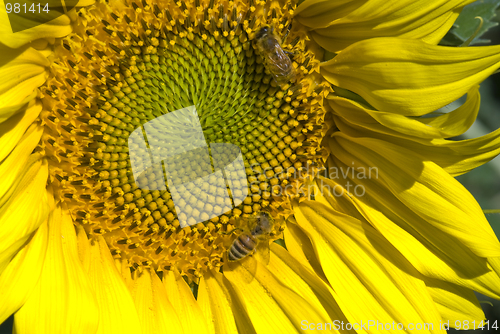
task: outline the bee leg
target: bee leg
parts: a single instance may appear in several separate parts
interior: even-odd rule
[[[292,52],[284,50],[282,51],[285,51],[283,52],[287,54],[289,58],[293,59],[293,58],[296,54]]]
[[[287,28],[287,30],[283,38],[283,43],[285,42],[291,30],[292,24],[290,23]]]

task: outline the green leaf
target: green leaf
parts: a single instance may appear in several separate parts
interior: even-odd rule
[[[498,23],[494,21],[496,9],[500,6],[500,0],[479,0],[469,5],[465,6],[452,28],[442,40],[440,45],[460,46],[475,34],[476,30],[480,27],[480,20],[475,17],[481,17],[483,20],[483,24],[479,31],[470,44],[482,44],[489,43],[489,40],[480,38],[490,29],[498,25]]]

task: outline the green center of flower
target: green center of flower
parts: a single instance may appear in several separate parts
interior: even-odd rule
[[[128,260],[132,269],[150,266],[159,271],[175,268],[192,280],[208,269],[220,267],[228,245],[236,236],[229,231],[242,227],[245,219],[262,211],[270,212],[276,222],[271,238],[276,238],[281,231],[280,220],[290,213],[288,197],[298,196],[297,187],[286,187],[299,179],[305,165],[322,164],[320,142],[325,132],[322,108],[323,87],[311,71],[318,63],[313,53],[305,48],[305,34],[295,27],[289,32],[292,8],[257,2],[250,5],[236,2],[224,4],[180,1],[176,4],[149,4],[145,1],[116,9],[104,2],[80,11],[74,33],[58,42],[52,73],[43,89],[45,110],[41,116],[46,128],[40,148],[50,159],[50,184],[57,199],[65,204],[73,215],[76,224],[82,224],[89,237],[102,234],[114,256]],[[202,187],[179,199],[164,182],[167,167],[147,170],[140,176],[135,175],[133,152],[139,144],[130,140],[132,133],[146,134],[148,126],[165,115],[193,106],[207,146],[218,143],[231,144],[239,149],[244,163],[244,180],[233,187]],[[281,37],[288,35],[282,46],[293,53],[297,81],[278,85],[265,60],[266,55],[258,53],[252,40],[255,31],[265,25],[271,25]],[[197,178],[205,166],[201,157],[193,154],[169,172],[183,183]],[[177,214],[176,207],[180,200],[194,221],[186,226]],[[175,126],[154,127],[167,151],[169,140],[160,135],[175,133]],[[236,206],[222,194],[227,190],[232,197],[247,194]],[[156,145],[154,137],[144,136],[147,148]],[[226,166],[237,154],[230,154],[221,160]],[[187,148],[191,138],[179,133]]]

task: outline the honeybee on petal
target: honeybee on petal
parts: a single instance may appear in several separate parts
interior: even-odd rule
[[[232,262],[240,260],[255,252],[260,242],[267,240],[267,238],[272,231],[273,227],[273,220],[268,212],[260,212],[257,216],[249,219],[256,219],[256,223],[251,229],[249,224],[237,238],[233,241],[231,246],[228,251],[228,260]]]
[[[256,32],[255,36],[256,46],[258,51],[264,59],[266,67],[279,85],[284,85],[289,83],[295,81],[295,70],[291,61],[281,46],[282,41],[278,35],[274,32],[274,28],[269,26],[263,26]]]

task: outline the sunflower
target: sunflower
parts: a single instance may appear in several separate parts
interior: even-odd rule
[[[316,329],[336,329],[342,332],[413,329],[443,333],[448,326],[466,329],[480,326],[485,318],[473,291],[500,299],[500,245],[474,198],[453,178],[487,162],[500,152],[500,130],[476,139],[460,141],[447,140],[466,131],[475,120],[479,107],[478,84],[500,67],[500,46],[449,48],[437,45],[468,1],[445,0],[349,1],[307,0],[303,2],[191,0],[168,1],[100,0],[49,8],[50,15],[6,16],[1,20],[0,199],[0,323],[14,313],[15,333],[268,333],[288,333]],[[252,256],[229,262],[227,255],[252,228],[259,241]],[[455,110],[440,115],[433,112],[465,95],[468,100]],[[267,216],[266,234],[255,232]]]

